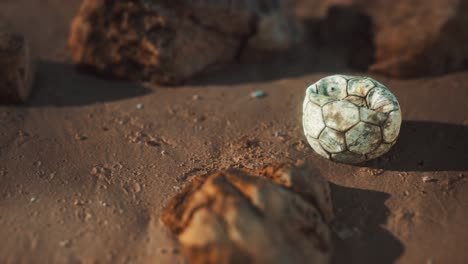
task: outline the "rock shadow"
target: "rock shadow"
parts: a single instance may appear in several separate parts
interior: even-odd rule
[[[331,190],[336,219],[334,226],[334,253],[332,259],[332,264],[338,264],[345,263],[349,264],[356,263],[376,263],[387,264],[393,263],[404,253],[404,246],[395,236],[381,226],[385,224],[390,213],[384,202],[391,197],[388,193],[350,188],[336,185],[331,183]]]
[[[151,90],[144,87],[137,83],[105,79],[85,74],[77,70],[73,65],[46,61],[40,61],[37,65],[37,70],[32,95],[25,106],[56,106],[60,107],[67,106],[79,106],[92,104],[102,102],[116,101],[149,94]]]

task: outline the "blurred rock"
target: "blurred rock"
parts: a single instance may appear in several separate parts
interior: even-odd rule
[[[3,27],[0,27],[0,103],[20,103],[25,101],[30,95],[34,72],[28,43],[22,35],[18,33],[10,32]]]
[[[327,9],[325,14],[322,18],[313,20],[308,20],[307,29],[310,35],[313,46],[318,52],[327,51],[340,58],[349,68],[359,71],[366,71],[370,65],[374,62],[375,50],[374,42],[373,25],[371,18],[361,10],[355,7],[336,6],[332,6]]]
[[[468,39],[468,2],[463,0],[455,0],[441,1],[411,0],[381,1],[363,1],[362,5],[372,17],[376,26],[375,42],[376,46],[376,62],[370,67],[371,71],[397,77],[418,77],[445,73],[460,70],[467,67],[468,51],[465,46]]]
[[[264,1],[215,1],[201,0],[193,1],[143,0],[85,0],[72,24],[69,42],[73,61],[77,64],[98,73],[124,79],[144,81],[167,84],[177,84],[204,70],[211,65],[235,61],[246,47],[273,49],[289,47],[296,39],[298,33],[294,29],[293,16],[287,12],[288,6],[283,5],[283,1],[271,1],[265,5],[260,4]]]
[[[295,0],[297,12],[300,16],[307,18],[314,17],[324,18],[327,10],[333,7],[349,8],[361,11],[371,18],[373,26],[375,51],[375,61],[368,66],[370,71],[394,77],[407,78],[441,74],[465,69],[468,65],[468,49],[465,48],[468,36],[468,1],[460,0],[449,0],[445,1],[437,0],[397,0],[393,1],[381,0]],[[345,42],[341,42],[342,45],[354,45],[356,50],[361,50],[367,47],[359,48],[355,43],[360,38],[351,38]],[[347,19],[343,18],[341,23],[346,23]]]
[[[328,224],[333,218],[329,186],[310,165],[300,162],[296,165],[286,164],[276,165],[253,171],[231,169],[195,179],[170,201],[162,216],[162,220],[176,235],[190,263],[328,263],[331,255],[331,236]]]

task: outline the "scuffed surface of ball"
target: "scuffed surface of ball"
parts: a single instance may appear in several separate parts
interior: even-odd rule
[[[395,144],[398,137],[402,121],[400,106],[395,96],[384,85],[369,77],[363,77],[340,75],[334,75],[323,78],[306,89],[306,94],[303,105],[303,126],[305,135],[309,143],[316,153],[328,159],[338,162],[352,164],[360,163],[383,155]]]

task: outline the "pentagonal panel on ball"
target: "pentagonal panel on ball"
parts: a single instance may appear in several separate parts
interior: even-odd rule
[[[328,159],[330,158],[330,154],[325,151],[319,142],[318,139],[313,138],[309,135],[307,135],[307,140],[310,145],[315,152],[321,156]]]
[[[350,164],[355,164],[360,163],[365,161],[366,159],[365,155],[353,153],[349,151],[345,151],[345,152],[333,154],[331,155],[331,159],[335,161]]]
[[[319,140],[323,148],[327,151],[331,153],[337,153],[346,150],[346,144],[344,136],[344,133],[339,132],[327,127],[326,127],[320,135]]]
[[[367,107],[367,103],[365,99],[361,97],[357,96],[348,96],[343,100],[345,100],[354,104],[360,107]]]
[[[362,154],[366,154],[372,151],[378,147],[382,140],[381,137],[381,132],[379,127],[377,126],[362,122],[361,122],[347,132],[346,133],[346,139],[347,145],[349,150],[355,153]]]
[[[371,89],[373,89],[375,86],[374,82],[369,79],[363,78],[357,78],[350,80],[348,84],[348,94],[363,97],[365,97]]]
[[[369,159],[373,159],[381,156],[389,151],[389,149],[394,145],[392,144],[382,143],[379,147],[370,153],[367,154],[367,158]]]
[[[306,135],[309,135],[315,138],[318,138],[321,131],[324,129],[325,125],[322,116],[322,112],[320,107],[310,102],[308,102],[305,107],[304,111],[303,112],[303,125],[304,131]]]
[[[322,79],[317,83],[318,93],[322,95],[331,97],[338,100],[342,99],[347,96],[347,91],[346,93],[347,85],[347,80],[339,75],[334,75]]]
[[[399,135],[402,119],[400,110],[397,110],[390,113],[388,119],[383,126],[383,133],[384,141],[388,143],[395,141],[398,135]]]
[[[331,98],[333,97],[321,95],[317,93],[310,93],[308,96],[309,101],[319,106],[322,106],[333,101],[335,101],[338,99]]]
[[[393,94],[387,89],[382,87],[375,87],[377,88],[371,90],[367,96],[366,100],[370,109],[381,112],[385,112],[386,113],[399,109],[399,106],[397,100]]]
[[[377,125],[380,125],[388,119],[388,115],[389,114],[376,111],[362,107],[361,109],[360,107],[360,115],[361,121],[367,122],[370,123]]]
[[[349,102],[345,101],[335,101],[325,105],[322,109],[325,123],[329,127],[339,131],[345,131],[347,130],[359,122],[359,108],[355,105]]]

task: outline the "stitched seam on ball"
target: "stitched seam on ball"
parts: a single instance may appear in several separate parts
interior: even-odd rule
[[[398,138],[398,134],[394,140],[389,142],[385,140],[384,133],[383,135],[384,131],[384,127],[383,127],[388,120],[389,122],[390,114],[393,112],[398,111],[401,109],[396,109],[394,110],[393,110],[389,112],[388,111],[388,116],[386,121],[382,123],[382,125],[378,126],[382,129],[380,129],[382,134],[381,137],[382,135],[382,142],[386,143],[387,144],[391,144],[397,140]]]

